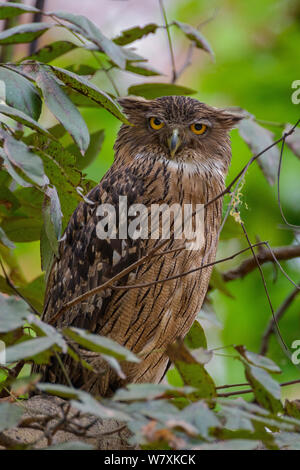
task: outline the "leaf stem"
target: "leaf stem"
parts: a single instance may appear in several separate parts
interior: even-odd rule
[[[166,12],[163,2],[163,0],[159,0],[159,2],[162,14],[165,24],[167,35],[169,47],[171,61],[172,67],[172,83],[175,83],[177,79],[177,75],[175,61],[174,53],[172,43],[169,27],[171,26],[168,23]]]

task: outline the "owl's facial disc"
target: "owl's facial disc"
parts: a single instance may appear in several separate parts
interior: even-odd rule
[[[179,132],[178,129],[174,129],[172,132],[171,136],[168,139],[168,145],[170,152],[171,157],[173,158],[177,150],[181,143],[181,140],[179,136]]]

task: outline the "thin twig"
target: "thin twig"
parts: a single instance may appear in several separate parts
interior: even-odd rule
[[[178,80],[178,79],[189,65],[192,65],[192,60],[193,52],[195,47],[195,43],[196,42],[192,41],[188,48],[186,58],[184,63],[176,75],[176,80]],[[212,16],[197,25],[196,29],[199,29],[205,25],[213,20],[214,20],[217,15],[218,11],[216,7],[215,11]]]
[[[98,436],[106,436],[110,435],[123,431],[128,426],[124,425],[119,427],[115,429],[114,429],[111,431],[104,432],[97,435]]]
[[[299,287],[294,289],[284,301],[280,306],[276,312],[275,315],[276,322],[278,323],[299,292],[300,285],[299,283]],[[262,339],[262,345],[261,343],[260,353],[261,355],[265,355],[267,353],[269,342],[270,337],[274,329],[274,319],[272,318],[269,323],[266,329]]]
[[[169,47],[171,61],[172,67],[172,83],[175,83],[177,79],[176,67],[174,54],[171,37],[165,8],[164,7],[163,0],[159,0],[159,2],[166,29]]]
[[[223,389],[231,388],[236,387],[248,386],[250,385],[248,382],[246,383],[233,384],[218,386],[217,385],[216,390]]]
[[[69,386],[69,387],[73,388],[73,386],[71,380],[63,363],[60,357],[60,356],[56,350],[54,350],[56,358],[61,368],[67,382]]]
[[[282,163],[283,153],[285,142],[287,136],[284,136],[281,146],[279,163],[278,167],[277,176],[277,197],[279,209],[282,217],[286,225],[291,228],[296,229],[300,229],[299,225],[290,224],[287,220],[284,214],[281,203],[280,190],[280,178]]]
[[[142,288],[177,279],[188,275],[201,270],[232,259],[250,249],[250,247],[243,249],[236,253],[225,258],[197,267],[185,272],[165,278],[153,281],[147,283],[130,285],[125,285],[111,286],[111,288],[116,290],[123,289],[129,289]],[[253,247],[258,246],[265,242],[259,242],[256,244],[252,245]]]
[[[195,44],[193,41],[189,46],[186,57],[185,61],[182,66],[179,70],[176,75],[176,80],[180,77],[188,66],[192,65],[192,58],[195,45]]]
[[[282,345],[285,352],[289,350],[282,336],[277,323],[276,320],[273,307],[268,290],[265,278],[261,267],[259,261],[250,241],[248,234],[243,223],[241,223],[241,226],[247,241],[251,249],[252,254],[258,267],[263,284],[264,288],[274,321],[274,324],[276,328],[276,331],[280,340],[281,345]]]
[[[101,68],[105,73],[113,88],[117,96],[120,96],[120,94],[115,82],[111,76],[108,69],[105,68],[100,58],[96,55],[95,51],[92,50],[90,51],[94,58],[98,63]],[[62,27],[66,29],[78,39],[81,43],[85,45],[86,44],[84,40],[74,31],[66,25],[63,23],[53,14],[44,13],[45,16],[49,16],[50,17],[55,21]]]
[[[248,390],[237,391],[222,393],[221,393],[216,396],[221,397],[228,397],[245,394],[249,393],[253,393],[253,390],[251,389],[246,389]],[[300,383],[300,379],[296,380],[294,380],[292,381],[286,382],[279,384],[281,388],[282,387]]]
[[[36,23],[40,22],[43,15],[43,11],[45,6],[45,0],[36,0],[34,6],[40,11],[38,11],[33,14],[33,18],[31,22]],[[34,54],[37,48],[38,42],[38,38],[30,42],[29,47],[29,55],[30,55]]]

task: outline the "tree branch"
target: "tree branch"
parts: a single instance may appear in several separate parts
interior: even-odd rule
[[[40,11],[34,13],[33,16],[32,21],[33,23],[37,23],[41,21],[43,15],[43,11],[45,7],[45,0],[36,0],[34,5],[35,7],[36,8],[40,10]],[[29,55],[31,55],[35,53],[37,48],[38,43],[38,39],[34,39],[34,40],[30,42],[29,47]]]
[[[238,267],[223,273],[222,276],[224,281],[226,282],[245,277],[248,274],[258,267],[255,259],[253,257],[249,257],[242,262]],[[287,260],[296,258],[300,256],[300,245],[290,246],[284,246],[271,249],[277,260]],[[258,254],[257,253],[257,258],[260,264],[261,265],[267,262],[274,262],[274,258],[272,254],[268,249],[262,248]]]
[[[253,393],[253,391],[252,389],[248,389],[246,390],[221,393],[216,396],[221,397],[228,397],[245,394],[249,393]],[[281,388],[282,387],[300,383],[300,379],[299,379],[279,384]],[[238,386],[240,385],[236,385],[233,384],[229,386]],[[224,388],[228,386],[225,386],[221,388]],[[243,385],[247,385],[245,384],[240,384]]]

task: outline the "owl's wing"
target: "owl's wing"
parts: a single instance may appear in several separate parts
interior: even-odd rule
[[[81,202],[73,214],[67,227],[62,241],[60,242],[59,259],[55,260],[48,280],[43,317],[44,322],[49,322],[65,303],[94,288],[101,285],[138,259],[142,252],[141,240],[132,240],[131,238],[119,239],[118,227],[119,223],[119,196],[126,196],[128,206],[141,200],[144,190],[144,183],[142,175],[134,173],[130,168],[119,170],[112,167],[101,182],[87,195],[88,202]],[[86,329],[95,333],[99,331],[101,320],[113,294],[113,290],[107,289],[98,294],[90,297],[66,311],[57,320],[56,326],[75,326]],[[97,210],[100,204],[109,204],[115,209],[116,217],[116,238],[99,239],[97,235],[97,225],[101,218],[97,214]],[[120,284],[125,284],[127,279],[125,277],[120,280]]]

